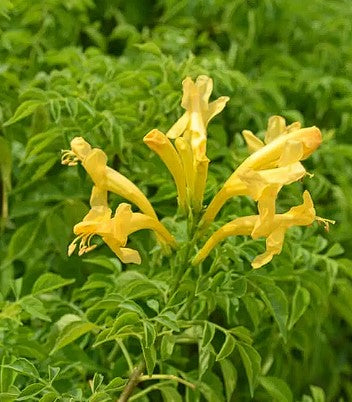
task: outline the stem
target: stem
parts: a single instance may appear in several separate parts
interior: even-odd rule
[[[159,383],[152,385],[145,389],[139,392],[132,396],[129,400],[130,402],[133,401],[137,400],[141,397],[145,395],[154,390],[157,390],[161,388],[166,384],[172,384],[172,381],[170,380],[163,383],[164,384]]]
[[[145,367],[144,362],[142,362],[136,367],[135,367],[132,373],[126,386],[123,391],[118,400],[118,402],[124,402],[128,401],[139,381],[139,378],[143,373]]]
[[[140,376],[138,379],[139,382],[150,380],[159,380],[157,379],[164,380],[162,379],[169,380],[173,380],[185,385],[191,388],[191,389],[195,389],[196,387],[194,384],[181,378],[174,375],[160,374],[155,374],[151,376],[145,375]]]
[[[134,369],[132,361],[128,352],[122,340],[118,338],[117,343],[121,350],[125,358],[129,368],[129,372],[132,373]]]

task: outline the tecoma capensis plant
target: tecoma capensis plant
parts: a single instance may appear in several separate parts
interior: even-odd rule
[[[240,235],[266,239],[266,250],[252,260],[252,268],[257,269],[269,263],[282,249],[286,231],[293,226],[305,226],[321,221],[327,226],[330,221],[317,216],[311,196],[307,190],[303,192],[301,204],[290,208],[287,212],[277,213],[276,203],[279,192],[285,186],[302,179],[307,173],[301,162],[307,158],[318,148],[322,141],[321,131],[316,127],[302,128],[298,122],[286,126],[285,118],[278,116],[270,117],[263,142],[249,130],[243,130],[243,136],[251,155],[241,163],[226,181],[207,207],[203,201],[210,161],[207,155],[207,127],[210,121],[225,108],[229,99],[225,95],[209,103],[213,85],[212,79],[202,74],[194,81],[188,76],[183,82],[183,95],[181,105],[185,112],[166,134],[154,128],[142,140],[164,163],[174,180],[177,192],[178,212],[176,217],[186,219],[189,239],[183,243],[176,241],[175,237],[159,218],[145,194],[125,176],[108,166],[107,155],[100,149],[94,148],[81,137],[72,138],[70,150],[63,151],[62,163],[73,167],[80,162],[94,183],[90,200],[90,210],[80,223],[76,224],[73,230],[76,237],[68,247],[68,255],[72,254],[78,246],[78,254],[82,255],[96,248],[91,239],[97,234],[124,264],[141,264],[141,257],[138,250],[126,247],[129,236],[140,230],[147,229],[153,231],[165,257],[171,260],[170,266],[177,266],[174,272],[174,281],[167,292],[166,311],[173,298],[181,280],[186,278],[189,271],[203,263],[216,246],[227,237]],[[167,379],[179,382],[193,389],[195,384],[175,375],[163,374],[153,374],[155,359],[142,341],[143,356],[123,388],[120,401],[129,399],[136,386],[147,379]],[[242,216],[230,221],[211,233],[209,229],[225,203],[238,196],[249,197],[257,203],[257,214]],[[120,203],[113,214],[108,201],[108,193],[114,193],[122,197],[140,210],[134,213],[130,204]],[[157,338],[164,326],[159,323],[153,330]],[[142,376],[146,366],[149,377]]]

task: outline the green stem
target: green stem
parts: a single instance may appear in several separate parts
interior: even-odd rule
[[[140,376],[138,380],[139,382],[151,380],[171,380],[176,381],[189,387],[194,390],[196,386],[192,383],[174,375],[160,374],[155,374],[151,376],[145,375]]]
[[[133,364],[133,363],[129,354],[126,347],[121,339],[119,339],[118,338],[117,343],[121,350],[125,358],[129,368],[129,372],[132,374],[134,369]]]

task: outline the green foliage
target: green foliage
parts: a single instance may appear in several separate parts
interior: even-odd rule
[[[110,401],[118,399],[134,367],[144,360],[147,375],[166,375],[165,379],[148,378],[138,384],[130,401],[290,401],[315,402],[352,400],[351,374],[352,276],[350,223],[352,218],[352,147],[350,138],[352,93],[351,9],[349,0],[278,1],[172,0],[147,1],[69,0],[1,0],[0,5],[0,176],[1,180],[0,297],[0,401]],[[263,243],[246,238],[228,238],[199,269],[188,269],[180,282],[174,282],[180,261],[165,258],[147,233],[137,233],[130,238],[143,257],[141,267],[122,266],[103,244],[85,258],[67,257],[67,246],[73,238],[72,228],[87,212],[91,183],[80,167],[68,169],[60,165],[60,150],[69,148],[69,140],[80,135],[107,153],[110,165],[128,177],[148,195],[160,217],[181,243],[188,243],[184,220],[176,219],[175,188],[160,161],[142,144],[142,137],[154,126],[166,131],[180,115],[181,81],[187,75],[209,74],[214,80],[215,96],[228,95],[231,99],[223,113],[209,127],[208,153],[212,162],[206,190],[206,204],[247,153],[239,133],[244,128],[262,132],[270,115],[277,114],[322,128],[325,143],[304,165],[316,176],[285,188],[278,204],[282,211],[301,202],[302,188],[310,189],[319,215],[338,221],[328,233],[316,226],[289,230],[283,251],[270,265],[253,272],[248,262],[263,249]],[[243,198],[227,202],[213,228],[235,217],[255,212],[251,200]],[[121,200],[117,197],[110,199],[115,207]],[[195,385],[194,389],[174,377]]]

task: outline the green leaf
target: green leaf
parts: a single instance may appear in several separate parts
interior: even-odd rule
[[[47,293],[64,286],[71,284],[75,282],[75,279],[66,279],[56,274],[52,273],[45,273],[39,277],[34,284],[32,290],[32,295]]]
[[[207,347],[211,342],[214,337],[216,328],[214,324],[208,321],[206,321],[204,327],[202,336],[201,347]]]
[[[89,332],[97,329],[96,325],[92,323],[83,321],[75,321],[64,327],[63,331],[59,335],[56,342],[54,347],[50,353],[51,355],[58,351],[58,350],[71,343],[83,335]]]
[[[13,116],[7,121],[2,125],[7,126],[8,126],[32,114],[33,114],[38,107],[45,104],[46,103],[40,100],[27,100],[22,103],[16,110]]]
[[[147,370],[148,375],[152,375],[156,362],[156,351],[154,345],[153,345],[149,347],[144,347],[142,342],[142,349],[145,362]]]
[[[33,318],[38,318],[42,320],[50,322],[52,320],[46,315],[46,311],[42,302],[38,299],[34,297],[30,296],[27,296],[20,300],[20,304],[24,311],[25,311],[30,314]]]
[[[158,316],[153,318],[156,321],[160,323],[170,329],[176,332],[179,332],[180,329],[179,328],[176,321],[176,316],[173,312],[169,311],[165,311],[167,312],[164,312]]]
[[[207,347],[199,348],[199,359],[198,370],[199,372],[198,379],[201,380],[203,376],[210,367],[210,364],[212,359],[213,349],[210,344]]]
[[[101,386],[104,380],[104,376],[103,375],[99,373],[95,373],[93,377],[93,379],[90,384],[93,393],[94,393],[98,391],[100,386]]]
[[[134,312],[127,312],[120,314],[114,322],[112,330],[112,333],[117,334],[118,334],[122,331],[124,327],[132,327],[140,322],[140,318],[138,314]]]
[[[145,347],[149,347],[154,344],[156,337],[156,333],[154,325],[149,321],[144,320],[143,322],[144,332],[143,342]]]
[[[275,377],[260,377],[259,382],[268,393],[273,399],[273,401],[282,402],[293,402],[293,396],[291,391],[289,387],[285,381],[279,378]]]
[[[325,402],[326,400],[326,398],[325,393],[323,389],[317,386],[312,386],[314,385],[310,386],[311,393],[313,397],[314,401],[315,402]]]
[[[336,243],[332,245],[325,254],[326,257],[330,257],[329,258],[338,256],[344,253],[345,250],[344,249],[339,243]]]
[[[222,359],[220,362],[221,372],[222,370],[223,380],[225,385],[226,397],[227,402],[230,402],[233,393],[236,387],[238,374],[236,369],[230,360],[226,359]]]
[[[27,400],[32,399],[33,401],[33,397],[41,392],[46,386],[43,384],[39,383],[35,383],[35,384],[28,385],[28,386],[24,388],[18,396],[17,399],[17,401]]]
[[[110,391],[118,391],[124,388],[127,382],[127,380],[120,378],[122,377],[117,377],[112,380],[105,386],[104,390],[109,392]]]
[[[134,44],[134,46],[141,50],[141,51],[154,54],[155,55],[160,56],[161,54],[160,48],[153,42],[145,42],[147,43],[139,44]]]
[[[37,236],[40,225],[37,221],[31,221],[26,223],[18,229],[16,231],[11,238],[10,242],[8,246],[8,259],[10,260],[19,258],[28,251]]]
[[[84,258],[83,261],[87,263],[94,264],[108,269],[113,272],[121,272],[121,265],[120,261],[116,258],[112,258],[102,255],[100,256],[96,256],[93,258]]]
[[[222,347],[216,357],[216,361],[220,361],[230,355],[233,351],[235,347],[236,343],[235,338],[229,333],[227,333],[226,336],[225,341]]]
[[[30,158],[40,153],[41,152],[49,145],[55,140],[63,134],[57,128],[53,128],[44,132],[39,133],[31,137],[27,144],[26,149],[26,158]]]
[[[278,325],[280,332],[286,341],[287,335],[287,330],[286,325],[288,317],[288,302],[285,293],[278,287],[272,283],[268,281],[268,282],[259,284],[261,291],[261,296],[267,307],[273,316]]]
[[[6,365],[5,366],[23,375],[34,378],[38,378],[40,377],[38,372],[36,368],[33,363],[24,358],[18,358],[17,360],[10,364]]]
[[[39,399],[39,402],[55,402],[53,401],[57,400],[57,393],[55,392],[48,392]]]
[[[182,402],[182,398],[181,396],[174,387],[168,386],[164,386],[160,388],[160,391],[162,395],[164,402]]]
[[[244,277],[240,277],[233,282],[231,287],[232,289],[232,295],[235,297],[241,298],[242,297],[246,294],[247,288],[247,279]]]
[[[172,355],[175,343],[175,336],[167,333],[163,335],[161,342],[160,350],[161,358],[164,362],[164,360],[168,360],[171,356]]]
[[[251,397],[253,397],[255,388],[256,388],[261,369],[261,358],[257,351],[251,346],[240,342],[238,342],[237,345],[240,354],[246,373],[249,385],[250,393]]]
[[[304,288],[299,285],[297,285],[293,298],[292,302],[291,313],[288,325],[288,329],[291,330],[296,323],[304,313],[306,310],[310,302],[310,294],[307,289]]]

